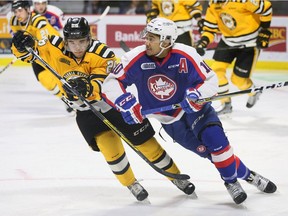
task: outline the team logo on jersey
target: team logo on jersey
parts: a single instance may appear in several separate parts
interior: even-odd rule
[[[221,13],[220,16],[223,23],[228,29],[233,30],[236,28],[237,24],[235,19],[229,14],[225,13]]]
[[[141,69],[144,70],[155,69],[156,68],[156,64],[153,62],[149,63],[151,62],[147,63],[145,63],[141,64]]]
[[[68,81],[68,80],[73,79],[76,77],[83,77],[88,78],[89,76],[89,75],[83,72],[79,71],[68,71],[70,72],[66,72],[63,77],[64,79]]]
[[[156,98],[161,101],[165,101],[170,99],[175,93],[177,89],[177,86],[175,82],[169,78],[164,75],[157,75],[150,77],[148,80],[148,88],[151,94]]]
[[[50,19],[50,23],[52,26],[56,24],[57,20],[55,16],[51,16]]]
[[[68,59],[64,58],[60,58],[59,61],[60,62],[64,63],[65,64],[70,65],[70,61]]]
[[[161,5],[162,6],[162,10],[165,15],[168,16],[172,14],[174,10],[174,5],[172,1],[170,0],[165,0],[167,1],[163,1]]]

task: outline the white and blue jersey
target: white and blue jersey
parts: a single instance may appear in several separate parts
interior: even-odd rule
[[[184,100],[186,89],[191,87],[197,89],[202,98],[211,97],[217,94],[218,86],[218,82],[216,74],[211,70],[197,53],[195,49],[187,45],[175,43],[168,55],[163,59],[146,56],[146,46],[140,46],[127,53],[121,58],[121,62],[105,80],[102,87],[103,96],[107,102],[113,105],[118,97],[125,93],[128,86],[135,84],[137,89],[139,102],[142,106],[143,110],[154,109],[178,103]],[[225,182],[233,183],[238,178],[246,179],[249,175],[250,171],[234,153],[225,134],[220,121],[215,111],[210,103],[206,103],[198,112],[190,113],[185,113],[181,108],[170,111],[155,113],[147,116],[156,118],[161,122],[164,129],[171,138],[185,148],[213,162],[218,171]]]
[[[160,60],[154,57],[146,56],[145,45],[140,46],[125,54],[121,59],[121,63],[115,69],[113,74],[109,75],[105,82],[108,84],[103,87],[105,94],[112,104],[114,103],[117,98],[125,92],[126,87],[135,84],[138,92],[139,101],[143,108],[143,110],[162,107],[168,105],[179,103],[184,99],[186,89],[190,87],[196,88],[200,92],[202,97],[211,97],[217,93],[218,83],[216,75],[206,64],[203,60],[192,47],[176,43],[167,57]],[[184,113],[184,111],[180,108],[175,110],[167,111],[151,115],[156,118],[162,123],[167,124],[179,120]]]
[[[46,17],[49,22],[57,31],[61,31],[63,28],[63,19],[64,19],[63,15],[63,11],[59,8],[53,5],[47,5],[47,8],[44,14],[41,14]],[[31,11],[34,12],[33,7],[32,6]]]

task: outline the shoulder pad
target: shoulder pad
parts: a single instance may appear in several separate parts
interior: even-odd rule
[[[99,42],[101,41],[96,40],[92,40],[92,42],[89,48],[88,47],[88,52],[95,53],[100,56],[104,58],[112,58],[116,55],[115,54],[112,49],[110,49],[106,44]]]
[[[46,26],[48,22],[46,18],[43,16],[39,14],[32,14],[32,16],[31,25],[39,29],[40,29]]]
[[[50,37],[49,35],[49,40],[52,45],[62,50],[64,47],[63,38],[60,37],[55,35],[51,35]]]

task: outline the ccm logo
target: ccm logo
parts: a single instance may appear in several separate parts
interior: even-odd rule
[[[119,105],[121,106],[125,104],[127,102],[134,98],[134,96],[132,95],[130,95],[124,99],[121,101],[120,101]]]

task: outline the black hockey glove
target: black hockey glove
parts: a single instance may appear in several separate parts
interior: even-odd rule
[[[35,42],[33,38],[30,34],[25,34],[25,32],[23,31],[17,31],[13,37],[12,40],[12,42],[18,51],[21,53],[27,52],[26,47],[29,47],[34,48]]]
[[[83,97],[87,98],[91,95],[93,91],[93,87],[88,79],[84,77],[78,77],[67,80],[67,81],[73,89],[74,89],[80,93]],[[73,101],[78,100],[78,98],[69,88],[64,85],[63,86],[63,87],[66,92],[68,100]]]
[[[261,29],[257,38],[256,43],[257,47],[260,48],[267,48],[269,44],[269,40],[272,34],[267,28],[262,28],[264,29]]]
[[[149,9],[151,10],[148,10],[145,12],[146,18],[147,16],[146,23],[149,23],[152,19],[156,18],[159,14],[159,10],[157,9]]]
[[[206,36],[202,36],[204,37],[200,37],[202,38],[197,42],[196,46],[196,50],[199,55],[203,56],[205,54],[205,50],[204,50],[207,46],[209,44],[209,40]]]

